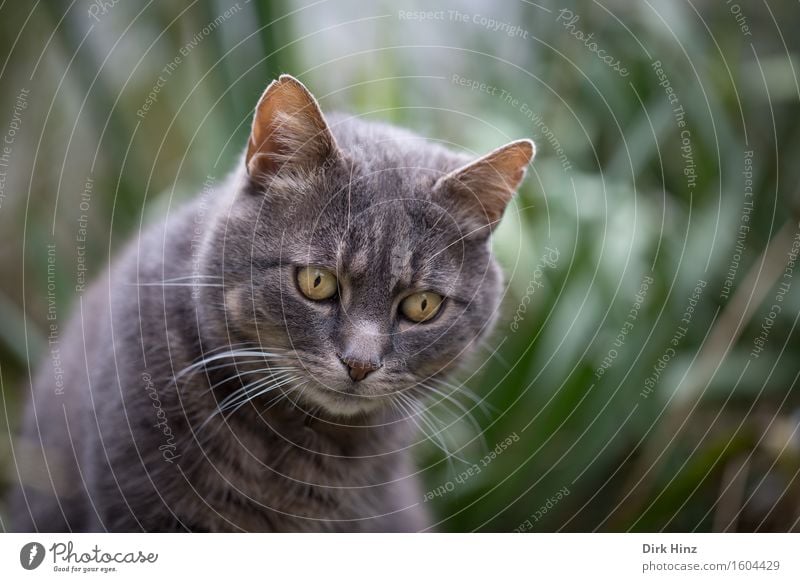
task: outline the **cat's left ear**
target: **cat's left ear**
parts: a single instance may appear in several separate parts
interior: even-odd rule
[[[246,160],[248,174],[255,179],[277,173],[282,169],[313,169],[330,161],[338,155],[337,145],[316,100],[300,81],[289,75],[282,75],[269,85],[257,104],[247,149]]]
[[[524,178],[528,164],[533,160],[535,153],[535,144],[530,140],[524,139],[509,143],[472,162],[453,171],[439,179],[434,186],[434,193],[447,202],[449,207],[454,208],[457,218],[463,217],[467,223],[464,227],[487,235],[497,226],[508,204]]]

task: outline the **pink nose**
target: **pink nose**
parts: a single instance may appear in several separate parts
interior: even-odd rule
[[[380,368],[383,364],[376,362],[364,361],[352,358],[340,356],[340,360],[347,366],[350,378],[355,382],[361,381],[371,373]]]

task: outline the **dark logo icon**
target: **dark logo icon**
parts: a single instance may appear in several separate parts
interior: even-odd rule
[[[20,562],[23,568],[27,570],[32,570],[41,565],[45,557],[45,549],[43,545],[37,542],[29,542],[23,546],[20,552]]]

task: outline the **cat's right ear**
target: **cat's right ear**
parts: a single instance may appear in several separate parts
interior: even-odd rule
[[[247,174],[254,179],[265,178],[278,172],[282,169],[312,169],[329,162],[338,156],[338,148],[315,98],[297,79],[288,75],[282,75],[267,87],[256,108],[246,155]]]
[[[534,143],[526,138],[505,145],[484,156],[441,177],[434,186],[434,192],[454,211],[454,215],[462,223],[469,233],[478,236],[487,236],[498,225],[509,203],[525,176],[527,167],[534,158],[536,149]]]

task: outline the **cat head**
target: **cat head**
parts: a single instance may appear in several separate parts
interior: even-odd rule
[[[209,243],[208,270],[225,275],[224,295],[212,304],[230,342],[258,345],[289,382],[298,401],[338,415],[349,415],[385,407],[395,398],[424,395],[436,380],[458,366],[493,326],[502,293],[502,277],[490,250],[490,238],[535,154],[531,140],[515,141],[475,160],[401,129],[338,115],[323,116],[315,99],[298,80],[285,75],[269,85],[256,108],[242,172]]]

